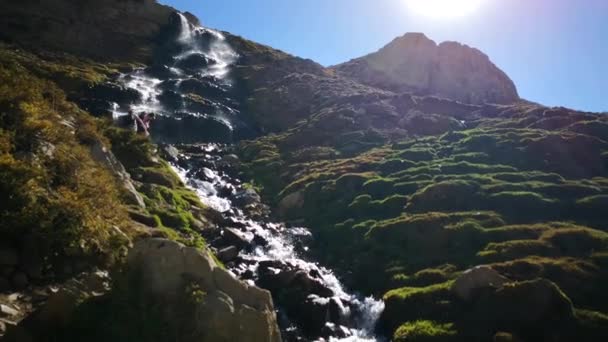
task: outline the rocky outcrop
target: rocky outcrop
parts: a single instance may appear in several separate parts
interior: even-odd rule
[[[162,29],[169,21],[174,10],[167,6],[160,5],[154,0],[89,0],[83,1],[49,0],[44,1],[30,0],[19,1],[8,0],[0,2],[0,39],[36,49],[48,49],[105,59],[118,60],[142,60],[151,56],[154,43]]]
[[[354,79],[364,84],[397,92],[412,92],[424,95],[434,95],[472,104],[491,103],[513,103],[519,99],[515,86],[508,76],[492,63],[487,56],[478,50],[456,42],[445,42],[438,45],[421,33],[409,33],[398,38],[377,52],[333,67],[340,74]]]
[[[458,297],[464,300],[470,300],[476,290],[487,288],[499,288],[509,281],[508,279],[501,275],[496,271],[488,266],[480,266],[473,268],[466,271],[456,279],[451,289]]]
[[[202,332],[205,341],[267,341],[272,342],[281,340],[274,310],[272,298],[269,292],[247,284],[238,280],[226,270],[218,266],[209,254],[193,248],[186,247],[170,240],[158,239],[148,239],[137,242],[129,255],[128,262],[131,270],[141,275],[142,293],[167,298],[178,297],[185,287],[195,285],[203,291],[205,297],[196,304],[196,317],[203,317],[198,322],[197,331]]]

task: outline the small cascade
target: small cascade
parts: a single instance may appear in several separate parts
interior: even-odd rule
[[[229,67],[239,58],[220,32],[192,25],[183,14],[179,14],[180,29],[175,39],[175,46],[156,64],[121,75],[118,79],[125,87],[135,90],[141,95],[141,100],[127,107],[114,106],[114,116],[119,117],[130,111],[158,113],[160,117],[152,126],[152,138],[161,143],[175,144],[181,154],[173,166],[185,183],[197,192],[203,203],[221,213],[222,223],[218,229],[201,232],[230,270],[241,279],[271,291],[275,299],[285,341],[377,341],[374,331],[375,323],[384,307],[383,301],[354,295],[345,289],[335,274],[329,269],[309,260],[308,247],[313,237],[309,230],[303,227],[288,227],[282,223],[273,222],[270,218],[270,209],[263,204],[256,192],[245,188],[236,175],[229,160],[237,157],[225,155],[230,144],[237,140],[235,132],[248,128],[241,115],[239,103],[233,98]]]
[[[193,38],[193,36],[191,26],[189,22],[185,16],[181,13],[177,13],[180,19],[180,23],[181,29],[178,39],[179,42],[186,44],[192,44]]]

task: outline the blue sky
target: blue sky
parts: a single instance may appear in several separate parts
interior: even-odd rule
[[[324,65],[333,65],[375,51],[396,37],[408,32],[423,32],[435,41],[454,40],[476,47],[484,52],[515,81],[521,97],[550,106],[560,105],[581,110],[596,111],[608,111],[608,0],[486,0],[477,11],[467,16],[455,18],[432,18],[412,12],[404,0],[303,0],[159,0],[180,10],[192,12],[200,18],[203,25],[227,31],[299,56],[312,59]]]

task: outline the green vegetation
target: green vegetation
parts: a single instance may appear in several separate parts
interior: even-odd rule
[[[417,342],[436,341],[448,341],[458,333],[453,328],[453,324],[442,324],[430,321],[416,321],[414,322],[409,322],[404,324],[398,328],[393,337],[394,341],[413,341]]]
[[[92,158],[90,149],[95,142],[106,141],[96,128],[98,123],[65,99],[65,95],[52,83],[33,76],[23,65],[13,61],[7,61],[0,70],[0,190],[4,198],[0,207],[0,232],[3,241],[15,241],[15,245],[23,244],[25,240],[35,245],[41,255],[54,256],[48,262],[52,264],[60,263],[62,259],[70,257],[94,258],[104,254],[110,261],[120,254],[119,246],[125,243],[120,230],[132,236],[132,229],[125,224],[126,211],[119,198],[119,188],[112,174]]]
[[[608,280],[608,247],[606,243],[608,178],[606,122],[590,115],[559,109],[546,109],[530,105],[496,107],[502,114],[494,119],[489,107],[479,111],[477,118],[467,123],[468,129],[454,131],[432,115],[415,128],[410,121],[408,129],[425,136],[410,138],[392,131],[378,132],[382,138],[345,154],[333,140],[310,138],[314,134],[297,125],[281,133],[242,143],[240,149],[247,175],[264,189],[264,196],[272,203],[279,203],[284,218],[306,224],[315,234],[315,252],[319,259],[348,275],[347,282],[353,288],[387,299],[387,310],[382,319],[383,331],[404,340],[417,340],[407,334],[412,330],[433,336],[434,326],[446,327],[462,340],[516,339],[524,336],[543,339],[520,327],[503,326],[485,331],[467,320],[482,319],[460,306],[446,286],[468,268],[486,263],[513,281],[531,281],[539,277],[553,281],[576,308],[602,313],[608,313],[607,297],[600,285]],[[605,322],[582,314],[572,322],[594,340]],[[363,139],[361,132],[353,129],[348,135],[337,122],[324,128],[339,137]],[[285,208],[290,202],[281,200],[291,195],[298,196],[297,206]],[[314,117],[317,123],[331,119],[329,115]],[[532,291],[536,287],[522,285],[517,291]],[[571,329],[559,333],[570,337]]]

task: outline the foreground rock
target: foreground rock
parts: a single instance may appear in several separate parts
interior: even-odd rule
[[[205,317],[197,321],[202,341],[267,341],[272,342],[281,340],[270,292],[246,284],[238,280],[226,270],[218,266],[208,253],[184,246],[172,241],[161,239],[147,239],[137,243],[129,255],[128,265],[131,269],[141,275],[142,291],[152,296],[177,297],[185,287],[194,286],[204,292],[204,298],[195,306],[196,317]]]

